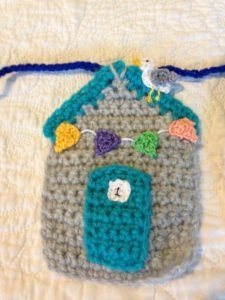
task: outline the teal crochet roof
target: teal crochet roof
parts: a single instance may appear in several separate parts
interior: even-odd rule
[[[106,87],[110,86],[114,79],[114,75],[110,67],[111,66],[104,66],[94,75],[93,79],[77,92],[73,94],[70,98],[63,103],[60,108],[56,109],[53,113],[47,120],[43,128],[43,132],[45,136],[55,143],[55,132],[58,126],[63,122],[67,122],[75,125],[77,116],[82,116],[86,113],[83,108],[84,105],[90,105],[96,108],[98,107],[97,101],[104,100],[105,96],[102,92]],[[153,102],[150,104],[145,103],[151,107],[158,105],[160,116],[170,111],[174,120],[186,117],[194,122],[197,134],[199,135],[200,131],[200,122],[198,116],[188,107],[178,100],[174,98],[169,94],[161,93],[160,100],[156,102],[155,98],[157,92],[153,92],[152,95]],[[151,89],[144,85],[142,81],[142,70],[137,66],[128,66],[125,73],[125,78],[128,82],[127,90],[132,91],[137,91],[136,100],[140,100],[147,96]],[[124,61],[117,61],[112,64],[119,75],[126,68]]]

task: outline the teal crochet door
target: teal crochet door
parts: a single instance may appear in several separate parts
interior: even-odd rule
[[[86,189],[85,195],[84,218],[84,238],[85,250],[87,258],[90,262],[100,264],[112,269],[120,271],[134,272],[143,268],[148,254],[149,242],[149,236],[151,221],[151,179],[150,175],[130,167],[119,165],[112,165],[94,169],[89,175],[88,183]]]

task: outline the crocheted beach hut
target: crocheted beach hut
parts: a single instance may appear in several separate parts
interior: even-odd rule
[[[137,66],[126,66],[123,61],[118,61],[109,66],[104,66],[96,73],[91,81],[76,93],[49,117],[44,126],[44,135],[51,140],[52,146],[47,160],[43,193],[42,220],[43,251],[49,267],[70,277],[128,284],[139,282],[154,282],[175,277],[190,269],[197,257],[199,222],[199,168],[197,151],[200,142],[194,142],[187,138],[180,138],[182,129],[192,126],[197,138],[200,133],[198,116],[188,107],[168,94],[161,93],[159,100],[156,92],[151,90],[142,82],[142,70]],[[59,132],[64,135],[59,142],[64,145],[68,136],[75,140],[63,151],[55,151]],[[146,100],[151,91],[152,99],[150,103]],[[184,126],[180,129],[178,124],[181,119]]]

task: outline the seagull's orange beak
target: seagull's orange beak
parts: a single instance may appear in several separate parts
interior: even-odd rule
[[[142,64],[141,65],[141,60],[137,57],[136,56],[133,60],[133,64],[140,67]]]

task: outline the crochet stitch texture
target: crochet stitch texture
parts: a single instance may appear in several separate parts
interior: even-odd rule
[[[85,195],[84,220],[85,218],[84,230],[85,248],[88,260],[94,263],[99,263],[112,269],[124,271],[136,271],[143,268],[146,257],[148,253],[148,241],[150,222],[151,211],[150,176],[132,168],[126,166],[116,165],[101,167],[94,170],[90,174]],[[118,178],[129,182],[131,186],[131,193],[127,202],[123,203],[110,201],[107,196],[108,189],[110,180],[116,180]]]
[[[99,130],[96,132],[95,143],[95,151],[96,155],[101,155],[110,151],[117,148],[120,145],[121,141],[120,137],[117,136],[114,132],[110,131],[103,130]]]
[[[54,148],[56,152],[60,152],[67,148],[72,146],[76,144],[79,141],[80,137],[80,133],[78,129],[72,125],[67,123],[61,123],[56,130],[56,143]]]
[[[156,158],[157,156],[157,150],[156,152],[158,145],[158,137],[157,133],[147,131],[140,135],[134,140],[133,145],[136,150],[140,152],[148,155],[152,158]]]
[[[43,252],[50,268],[71,277],[123,284],[131,284],[145,282],[160,282],[164,279],[173,278],[191,269],[192,264],[196,263],[198,248],[198,236],[200,221],[199,186],[199,165],[198,156],[199,140],[196,144],[165,134],[160,135],[160,142],[157,150],[158,156],[154,159],[137,151],[124,142],[116,149],[101,156],[94,156],[94,135],[84,135],[77,145],[66,150],[60,154],[56,153],[52,147],[46,162],[46,170],[43,195],[42,214],[42,224]],[[143,268],[134,272],[118,270],[90,261],[86,255],[84,238],[85,226],[84,222],[85,192],[88,185],[88,176],[91,171],[98,168],[113,165],[124,165],[138,170],[151,176],[152,180],[151,188],[152,210],[151,225],[148,237],[148,247],[143,247],[144,252],[147,248],[147,253]],[[199,128],[199,119],[192,111],[177,100],[169,97],[167,102],[160,104],[164,97],[149,107],[146,101],[148,90],[140,84],[142,92],[138,91],[136,87],[138,81],[127,77],[121,71],[136,70],[136,67],[131,66],[126,69],[122,68],[113,73],[105,88],[101,91],[102,99],[95,100],[91,97],[82,104],[83,115],[79,115],[79,110],[74,112],[76,119],[76,127],[80,129],[90,128],[95,131],[102,129],[114,131],[119,136],[129,136],[133,139],[141,133],[147,131],[156,132],[164,128],[168,128],[175,116],[181,115],[185,118],[187,113]],[[45,125],[45,131],[49,137],[53,137],[58,119],[65,121],[64,110],[59,109],[56,117],[55,112]],[[74,109],[75,102],[70,102],[71,106],[70,111]],[[81,94],[80,90],[74,97]],[[160,113],[163,108],[164,113]]]

